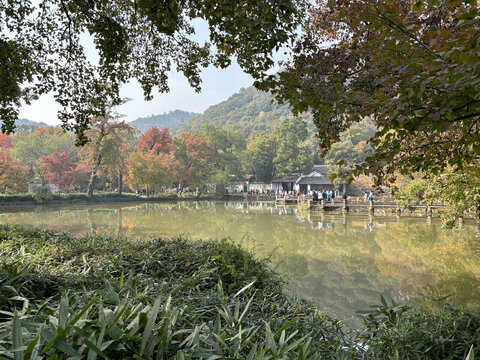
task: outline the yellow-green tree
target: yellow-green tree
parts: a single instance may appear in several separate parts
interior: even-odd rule
[[[172,162],[171,156],[164,154],[156,154],[152,151],[144,152],[140,151],[138,152],[130,153],[128,173],[127,176],[127,183],[130,187],[132,189],[138,190],[147,189],[147,195],[151,192],[157,192],[164,186],[171,186],[173,181]]]
[[[91,172],[90,179],[87,190],[88,195],[92,196],[94,191],[99,173],[103,171],[109,174],[119,174],[119,191],[121,194],[123,174],[127,168],[127,155],[129,148],[129,138],[133,133],[133,128],[121,119],[120,115],[113,113],[110,107],[106,117],[95,118],[91,120],[91,127],[87,134],[90,140],[80,151],[80,155],[85,163],[91,167]]]

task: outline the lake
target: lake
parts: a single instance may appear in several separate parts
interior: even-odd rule
[[[290,293],[313,301],[321,310],[350,321],[355,311],[380,302],[380,294],[399,302],[418,302],[421,293],[437,296],[450,295],[460,304],[480,305],[480,244],[475,223],[465,223],[461,229],[442,231],[439,219],[428,219],[424,217],[383,217],[355,214],[311,213],[301,216],[295,207],[279,207],[272,203],[252,202],[213,202],[137,203],[2,208],[0,215],[0,223],[53,228],[74,233],[106,234],[142,240],[155,236],[170,237],[183,234],[193,240],[200,239],[230,238],[260,257],[269,257],[276,268],[287,277],[286,288]]]

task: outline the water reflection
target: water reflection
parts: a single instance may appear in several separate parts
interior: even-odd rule
[[[356,310],[378,302],[380,294],[398,301],[413,301],[421,291],[439,295],[454,293],[457,302],[470,305],[478,305],[480,301],[480,246],[477,225],[465,222],[460,230],[442,232],[438,219],[432,218],[379,217],[365,214],[299,213],[295,207],[277,206],[273,203],[255,202],[181,202],[177,203],[145,203],[94,205],[75,205],[63,207],[6,208],[0,215],[0,222],[5,223],[58,229],[75,233],[105,233],[142,240],[154,236],[173,236],[184,234],[192,239],[229,238],[263,257],[270,256],[275,266],[288,277],[288,290],[300,296],[313,300],[319,308],[344,318],[349,317]]]

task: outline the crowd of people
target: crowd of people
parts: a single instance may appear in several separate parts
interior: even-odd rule
[[[323,200],[326,202],[333,202],[335,198],[345,200],[347,199],[347,194],[337,189],[333,190],[305,191],[296,190],[286,191],[280,189],[276,191],[272,189],[251,189],[245,192],[249,195],[257,196],[264,195],[270,196],[277,195],[280,197],[291,196],[298,196],[302,195],[311,196],[312,201],[319,201]],[[364,192],[364,201],[367,202],[373,203],[374,195],[372,191],[368,192],[370,193]],[[243,194],[243,190],[237,191]],[[226,190],[227,195],[229,190]],[[235,189],[234,192],[237,192]]]

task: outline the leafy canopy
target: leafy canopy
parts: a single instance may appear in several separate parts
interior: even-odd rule
[[[256,86],[265,89],[272,87],[279,98],[290,103],[298,113],[311,109],[318,132],[321,147],[325,154],[334,143],[340,140],[340,133],[370,115],[379,129],[373,138],[377,151],[366,160],[370,170],[376,170],[381,174],[392,174],[397,168],[404,173],[428,171],[434,174],[449,166],[460,168],[479,159],[480,151],[480,72],[478,53],[480,17],[477,1],[426,0],[422,1],[404,0],[319,0],[311,12],[311,24],[296,45],[291,59],[284,63],[284,70]]]
[[[274,160],[276,156],[277,141],[274,135],[262,133],[248,142],[246,149],[243,153],[243,165],[246,173],[255,175],[257,181],[265,182],[269,182],[273,179],[275,172]]]
[[[276,155],[273,161],[278,174],[283,175],[289,175],[295,172],[307,172],[311,170],[314,164],[313,159],[314,155],[313,154],[312,148],[305,143],[308,137],[307,123],[300,118],[291,117],[283,119],[280,125],[275,129],[274,133],[277,145]]]
[[[81,167],[73,160],[71,158],[69,154],[65,152],[61,153],[53,152],[52,156],[44,156],[41,158],[42,166],[46,172],[44,178],[47,182],[58,185],[60,191],[66,191],[71,190],[72,186],[78,185],[81,183],[83,172]]]
[[[151,99],[154,87],[161,92],[168,92],[168,73],[173,70],[181,71],[195,90],[200,90],[200,69],[210,64],[223,68],[229,65],[233,56],[245,71],[255,77],[262,77],[273,64],[272,53],[291,39],[302,17],[303,0],[256,0],[250,1],[174,0],[170,1],[152,0],[125,1],[121,0],[40,0],[36,1],[11,0],[0,2],[0,117],[3,121],[2,132],[13,132],[21,101],[29,103],[45,93],[53,92],[56,100],[60,105],[59,117],[65,130],[74,130],[77,135],[77,143],[84,144],[87,140],[84,131],[88,128],[89,118],[104,117],[107,105],[118,105],[121,101],[119,94],[119,86],[135,78],[141,85],[146,99]],[[207,23],[210,31],[210,40],[202,44],[193,40],[194,30],[193,19],[201,19]],[[98,64],[88,60],[84,41],[93,41],[98,54]]]
[[[137,149],[143,152],[154,151],[155,155],[164,154],[170,154],[173,150],[173,139],[169,132],[168,128],[164,128],[160,131],[155,125],[142,135],[141,135],[137,144]]]

